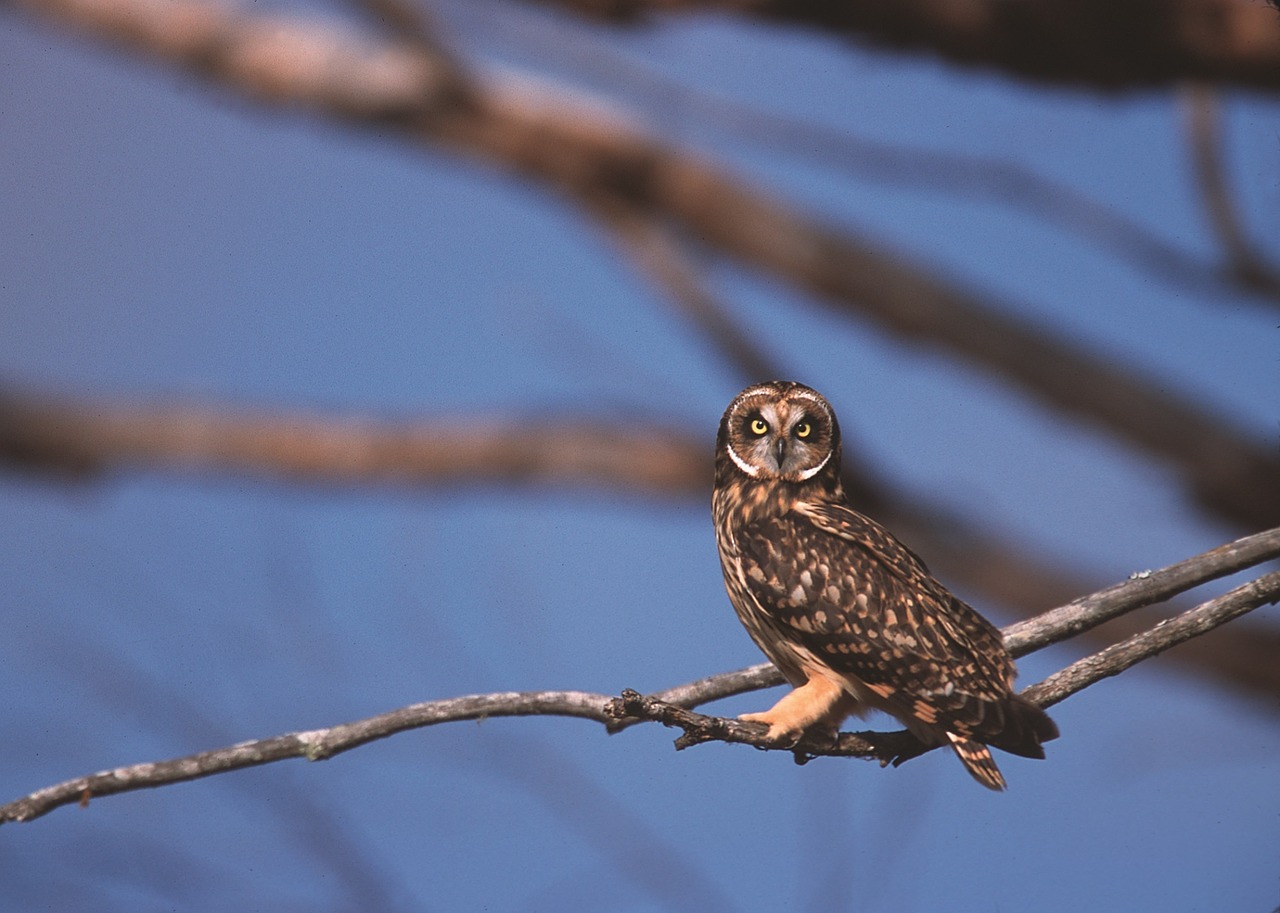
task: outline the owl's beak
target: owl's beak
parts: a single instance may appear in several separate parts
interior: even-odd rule
[[[774,455],[776,464],[778,471],[781,471],[786,455],[788,443],[787,437],[779,436],[774,443]]]

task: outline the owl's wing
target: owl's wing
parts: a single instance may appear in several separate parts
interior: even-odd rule
[[[895,592],[900,598],[916,602],[925,612],[920,616],[921,627],[928,629],[930,622],[946,635],[940,640],[925,638],[936,649],[940,647],[949,655],[958,645],[966,652],[993,659],[988,672],[1007,689],[1013,687],[1014,667],[1004,648],[1003,635],[995,626],[948,590],[931,575],[922,559],[876,521],[844,505],[832,503],[801,501],[792,510],[819,530],[847,543],[853,552],[866,552],[901,586],[885,585],[887,593]],[[892,608],[891,600],[882,604]]]
[[[782,636],[837,673],[855,677],[882,697],[899,715],[1020,753],[1042,756],[1036,731],[1041,711],[1009,693],[1014,668],[997,630],[931,577],[921,561],[882,527],[850,509],[831,504],[818,510],[806,508],[748,525],[736,533],[747,589]]]

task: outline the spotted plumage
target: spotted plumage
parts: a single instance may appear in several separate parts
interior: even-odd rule
[[[768,739],[790,745],[810,728],[834,733],[848,716],[876,708],[893,715],[926,744],[949,744],[972,776],[990,789],[1006,786],[987,745],[1027,757],[1044,758],[1041,742],[1058,736],[1054,722],[1039,708],[1012,692],[1015,667],[998,630],[931,576],[923,562],[884,528],[848,505],[839,480],[840,432],[832,407],[814,390],[793,382],[772,382],[747,388],[735,398],[723,416],[718,432],[713,513],[727,591],[738,616],[755,642],[794,687],[770,710],[741,717],[769,725]]]

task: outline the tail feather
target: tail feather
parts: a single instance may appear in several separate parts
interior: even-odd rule
[[[982,743],[964,737],[948,731],[947,736],[955,753],[973,778],[988,789],[999,791],[1005,790],[1006,783],[987,746]]]
[[[1041,743],[1059,737],[1059,731],[1052,719],[1039,707],[1019,695],[1014,694],[1009,696],[1002,708],[1000,731],[990,733],[976,732],[988,744],[1017,755],[1042,760],[1045,756]]]

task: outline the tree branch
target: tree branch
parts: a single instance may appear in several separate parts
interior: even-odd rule
[[[1236,588],[1221,596],[1210,600],[1182,614],[1075,663],[1024,690],[1023,695],[1044,707],[1050,706],[1104,678],[1117,675],[1134,665],[1262,606],[1280,603],[1280,572],[1273,572]]]
[[[1016,658],[1089,630],[1124,613],[1165,600],[1207,582],[1280,557],[1280,527],[1235,540],[1205,553],[1157,570],[1137,572],[1125,581],[1004,629],[1005,644]]]
[[[1280,33],[1273,10],[1247,0],[1018,0],[860,0],[856,3],[825,0],[540,0],[546,4],[621,23],[631,23],[656,13],[732,10],[743,15],[805,27],[897,50],[932,53],[951,63],[997,70],[1036,82],[1104,90],[1140,89],[1167,86],[1191,79],[1273,90],[1280,88]]]
[[[779,683],[782,677],[769,665],[761,665],[707,678],[646,697],[628,689],[617,699],[602,694],[577,691],[513,692],[473,695],[415,704],[369,718],[313,731],[291,733],[164,761],[135,764],[51,785],[0,807],[0,823],[31,821],[61,806],[77,803],[83,806],[96,797],[171,784],[291,758],[323,760],[396,733],[447,722],[510,716],[565,716],[597,721],[613,732],[641,718],[684,729],[677,749],[711,740],[748,744],[761,749],[776,748],[764,740],[765,726],[691,712],[691,706]],[[1280,602],[1280,572],[1272,572],[1072,665],[1022,693],[1047,707],[1101,680],[1261,606]],[[1221,547],[1158,572],[1138,575],[1094,596],[1112,612],[1123,602],[1136,607],[1149,601],[1154,593],[1185,588],[1276,557],[1280,550],[1280,529]],[[809,736],[791,748],[800,762],[819,756],[861,757],[897,765],[929,749],[907,733],[843,733],[834,741]],[[1079,614],[1057,609],[1005,633],[1019,642],[1022,652],[1066,639],[1082,630]]]
[[[484,719],[491,716],[568,716],[609,722],[605,709],[609,696],[575,691],[550,691],[542,692],[514,692],[473,695],[416,704],[365,719],[318,730],[285,734],[168,760],[131,765],[50,786],[0,808],[0,824],[33,820],[60,806],[76,803],[85,806],[94,797],[177,783],[292,758],[324,760],[373,741],[408,730],[447,722]]]

